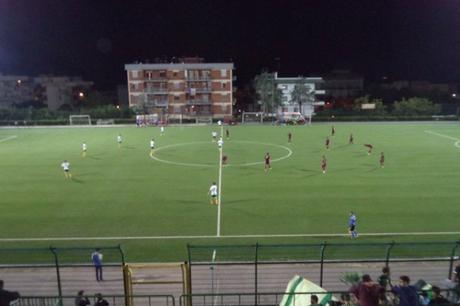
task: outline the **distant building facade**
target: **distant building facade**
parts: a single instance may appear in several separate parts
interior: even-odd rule
[[[330,73],[323,75],[324,82],[322,86],[322,90],[324,88],[326,100],[327,99],[354,98],[361,96],[363,94],[364,84],[364,78],[353,73],[347,70],[335,70]]]
[[[65,104],[71,104],[81,91],[87,91],[94,83],[85,81],[80,78],[62,76],[42,76],[34,77],[15,75],[0,75],[0,107],[8,107],[26,102],[35,101],[40,101],[47,105],[50,110],[57,110],[61,106]]]
[[[219,119],[231,119],[233,110],[233,63],[190,63],[191,59],[180,63],[134,64],[126,64],[129,106],[138,108],[147,113],[167,115],[171,118],[204,116]]]
[[[324,80],[320,77],[278,77],[278,75],[275,71],[274,78],[277,89],[281,90],[282,96],[282,104],[277,112],[282,113],[293,113],[300,112],[303,116],[307,117],[311,117],[314,112],[314,105],[320,101],[320,96],[325,94],[325,90],[320,89],[324,82]],[[304,103],[303,102],[300,108],[298,101],[293,101],[292,93],[296,85],[302,84],[308,88],[312,99]]]
[[[24,102],[34,100],[34,84],[33,79],[27,76],[21,75],[4,75],[0,74],[0,107],[9,107],[15,104],[19,104]]]
[[[58,110],[61,106],[66,104],[71,105],[76,100],[84,98],[84,93],[88,91],[93,86],[93,82],[85,81],[78,77],[56,76],[40,76],[33,79],[35,83],[44,89],[44,103],[48,105],[48,109],[53,110]]]
[[[394,81],[390,83],[386,83],[379,85],[385,89],[392,89],[399,90],[408,89],[416,94],[423,95],[428,94],[432,92],[438,92],[443,94],[448,95],[458,94],[458,88],[457,84],[449,83],[433,83],[426,81],[418,81],[400,80],[398,81]]]

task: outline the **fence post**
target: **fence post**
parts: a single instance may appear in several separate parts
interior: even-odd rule
[[[259,246],[258,242],[256,242],[255,249],[255,305],[257,306],[258,304],[258,299],[257,295],[258,291],[258,252]]]
[[[188,267],[188,274],[187,272],[188,282],[189,287],[188,289],[188,293],[187,291],[188,296],[186,301],[186,305],[188,306],[192,306],[192,268],[191,249],[190,251],[191,247],[190,244],[187,243],[188,262],[187,269]]]
[[[325,241],[324,241],[321,246],[320,253],[321,258],[319,259],[321,260],[320,265],[320,287],[324,286],[323,285],[323,279],[324,261],[324,255],[326,247],[327,242]]]
[[[460,241],[456,241],[451,253],[449,266],[448,279],[451,279],[452,275],[453,265],[454,259],[455,261],[455,256],[456,250],[460,245]]]
[[[387,246],[386,250],[385,261],[385,266],[388,267],[389,263],[390,255],[391,251],[395,244],[395,241],[393,241]]]
[[[125,264],[125,255],[123,250],[121,246],[121,244],[118,245],[118,249],[119,251],[121,256],[122,266],[126,265]]]
[[[63,304],[62,297],[62,289],[61,282],[59,265],[58,256],[56,250],[56,248],[53,248],[51,245],[49,248],[53,255],[55,260],[56,271],[57,275],[58,288],[59,304],[57,305],[61,305]]]

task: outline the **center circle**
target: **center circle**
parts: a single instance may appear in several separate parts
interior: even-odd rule
[[[286,154],[278,158],[272,159],[272,162],[277,162],[289,158],[293,153],[291,149],[285,146],[276,144],[259,142],[249,141],[238,141],[232,140],[231,143],[253,144],[260,145],[270,146],[280,148],[287,152]],[[213,165],[200,163],[196,163],[178,162],[160,158],[154,154],[150,154],[151,158],[159,162],[175,165],[194,167],[215,167],[219,165],[217,164]],[[181,143],[163,146],[154,151],[157,152],[167,149],[177,147],[200,144],[210,144],[210,141],[198,141],[194,142]],[[264,164],[264,160],[256,162],[242,163],[228,164],[223,167],[238,166],[236,167],[259,165]],[[217,144],[215,144],[216,148],[217,150]],[[225,149],[225,143],[224,146]]]

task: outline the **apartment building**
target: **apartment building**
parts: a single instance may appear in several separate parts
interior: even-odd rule
[[[130,64],[126,64],[129,102],[129,107],[135,107],[151,114],[158,114],[167,115],[171,118],[211,117],[215,119],[228,119],[232,118],[233,92],[233,63],[185,63]]]

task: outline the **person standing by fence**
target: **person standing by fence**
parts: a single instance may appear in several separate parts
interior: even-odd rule
[[[18,292],[8,291],[4,289],[3,288],[4,284],[3,280],[0,280],[0,306],[9,306],[11,302],[20,298],[20,294]]]
[[[103,281],[102,262],[103,256],[99,248],[96,248],[94,252],[91,255],[91,259],[93,263],[95,268],[96,278],[97,281]]]

